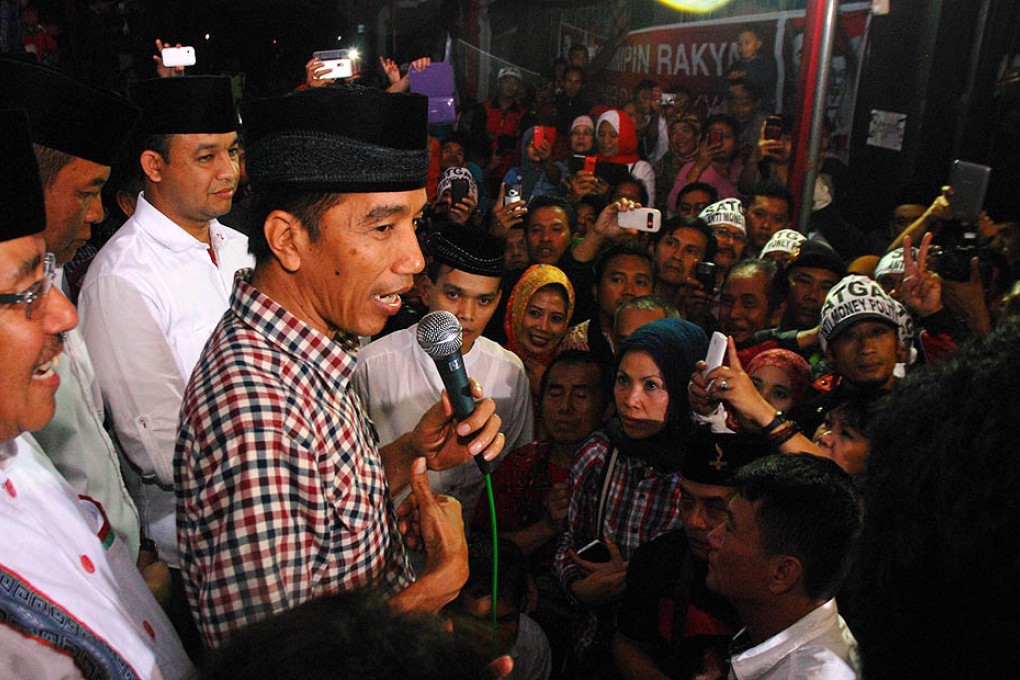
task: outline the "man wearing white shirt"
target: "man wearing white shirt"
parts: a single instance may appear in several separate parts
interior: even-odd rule
[[[174,621],[191,629],[191,619],[180,578],[173,484],[173,460],[179,413],[184,390],[208,337],[227,308],[235,271],[253,264],[244,235],[220,224],[216,218],[229,210],[239,174],[236,124],[229,79],[222,77],[183,77],[142,81],[131,90],[132,100],[144,110],[138,130],[141,141],[138,158],[146,180],[134,214],[99,252],[86,275],[79,298],[82,329],[110,417],[128,464],[126,471],[147,535],[158,545],[159,555],[171,568],[175,583],[170,607]],[[184,635],[186,645],[198,644],[197,631],[194,638]]]
[[[0,112],[0,239],[0,354],[0,521],[4,538],[0,549],[0,674],[16,677],[63,677],[68,673],[92,677],[143,678],[185,678],[192,668],[171,623],[149,592],[124,544],[118,539],[99,503],[79,496],[56,471],[28,432],[42,428],[52,419],[60,378],[55,369],[61,355],[63,334],[76,325],[75,307],[54,287],[55,260],[46,254],[43,230],[47,222],[36,164],[29,139],[27,114],[23,110]]]
[[[730,679],[853,680],[858,677],[857,644],[851,632],[838,613],[834,596],[846,575],[860,526],[858,503],[851,478],[832,461],[807,454],[775,454],[747,464],[733,478],[736,493],[728,507],[726,520],[709,534],[707,586],[734,604],[744,627],[731,642]]]
[[[429,296],[429,311],[447,311],[456,315],[463,329],[462,353],[467,374],[482,385],[486,394],[494,400],[506,440],[504,451],[510,451],[533,440],[534,420],[527,375],[518,357],[481,334],[498,306],[505,248],[502,241],[475,229],[448,223],[427,238],[426,247],[433,258],[429,274],[432,281]],[[428,408],[439,398],[444,387],[434,360],[423,351],[416,341],[417,324],[373,342],[359,352],[353,380],[356,389],[378,432],[380,446],[386,445],[414,427]],[[466,526],[470,526],[484,481],[475,463],[471,461],[447,470],[428,472],[433,492],[454,496],[461,502]]]
[[[35,152],[44,193],[47,223],[45,233],[48,250],[55,255],[55,284],[65,292],[62,268],[89,237],[90,225],[104,219],[100,191],[109,176],[113,160],[140,112],[121,98],[73,80],[54,70],[15,60],[0,60],[1,101],[6,105],[25,109],[29,113]],[[65,387],[57,394],[56,412],[49,424],[35,435],[38,443],[73,488],[101,503],[113,527],[134,559],[138,556],[141,536],[139,514],[122,478],[119,452],[103,426],[104,412],[91,361],[78,329],[65,332],[63,357],[56,370]]]
[[[132,91],[132,99],[144,109],[139,131],[144,137],[139,158],[145,176],[145,188],[138,200],[136,212],[99,252],[86,275],[79,298],[82,328],[113,425],[132,470],[140,477],[140,492],[136,500],[148,535],[157,543],[161,557],[173,567],[179,566],[175,521],[172,466],[178,414],[184,389],[205,343],[227,307],[234,271],[251,264],[245,236],[220,224],[215,218],[229,210],[238,175],[237,134],[228,78],[183,77],[140,82]]]

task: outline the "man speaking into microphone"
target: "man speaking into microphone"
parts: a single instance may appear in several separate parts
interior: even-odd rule
[[[493,399],[506,441],[504,451],[510,451],[533,440],[534,421],[527,375],[518,357],[481,334],[498,307],[505,249],[504,243],[481,230],[447,223],[427,238],[425,246],[432,258],[428,273],[430,279],[429,312],[445,311],[454,315],[462,328],[462,343],[460,350],[467,375],[484,386],[488,396]],[[425,411],[438,400],[444,387],[435,360],[416,342],[420,323],[373,342],[359,352],[353,383],[378,431],[380,446],[393,441],[412,428]],[[460,501],[468,527],[481,496],[484,480],[477,466],[470,461],[449,469],[428,471],[433,492],[451,495]]]
[[[459,506],[453,499],[431,494],[423,468],[471,463],[472,454],[496,459],[505,444],[495,403],[474,386],[475,412],[458,423],[448,399],[434,400],[400,436],[377,448],[373,428],[352,385],[357,337],[378,334],[423,265],[413,226],[425,204],[427,100],[421,96],[362,89],[317,88],[244,105],[248,175],[255,199],[250,245],[256,266],[237,273],[229,307],[205,348],[184,396],[175,462],[179,538],[189,600],[199,627],[211,647],[220,645],[244,624],[326,593],[372,586],[386,593],[394,610],[437,611],[456,596],[467,575],[467,554]],[[426,556],[424,572],[414,579],[404,549],[391,496],[410,484],[417,499]]]

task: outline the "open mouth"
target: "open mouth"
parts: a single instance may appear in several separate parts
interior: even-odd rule
[[[391,307],[399,307],[401,303],[401,299],[399,293],[391,293],[389,294],[378,294],[373,296],[382,304]]]
[[[33,380],[45,380],[53,376],[58,365],[59,365],[60,355],[58,354],[46,361],[38,364],[33,368],[32,377]]]
[[[550,343],[551,338],[546,337],[542,336],[530,335],[528,337],[532,345],[539,347],[544,347]]]

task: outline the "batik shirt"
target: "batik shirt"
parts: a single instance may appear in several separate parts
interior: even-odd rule
[[[210,646],[217,646],[242,626],[269,613],[287,610],[317,595],[372,586],[391,596],[414,580],[396,526],[396,518],[372,426],[350,381],[356,363],[348,343],[326,336],[303,322],[249,284],[250,271],[238,272],[228,310],[210,338],[185,393],[175,460],[178,524],[186,587],[193,613]]]

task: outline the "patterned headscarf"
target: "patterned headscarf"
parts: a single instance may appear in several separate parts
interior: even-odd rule
[[[637,152],[638,146],[638,140],[634,123],[626,113],[617,109],[610,109],[599,116],[595,129],[596,137],[603,122],[607,122],[618,134],[618,151],[616,156],[611,157],[605,156],[600,153],[599,157],[603,160],[621,164],[629,164],[637,162],[640,158]]]
[[[764,366],[772,366],[778,368],[784,372],[790,380],[791,390],[794,406],[800,404],[808,394],[811,382],[811,375],[809,363],[801,356],[791,351],[783,349],[772,349],[760,353],[749,363],[746,369],[747,374],[753,376],[756,370]]]
[[[569,320],[573,313],[575,297],[572,284],[563,271],[553,265],[537,264],[528,268],[514,287],[509,297],[504,326],[507,338],[508,349],[520,357],[524,361],[530,359],[546,364],[550,363],[556,356],[559,343],[548,352],[542,355],[534,355],[523,349],[518,339],[523,330],[523,321],[526,309],[535,293],[546,285],[557,284],[565,290],[567,297],[566,316]]]

